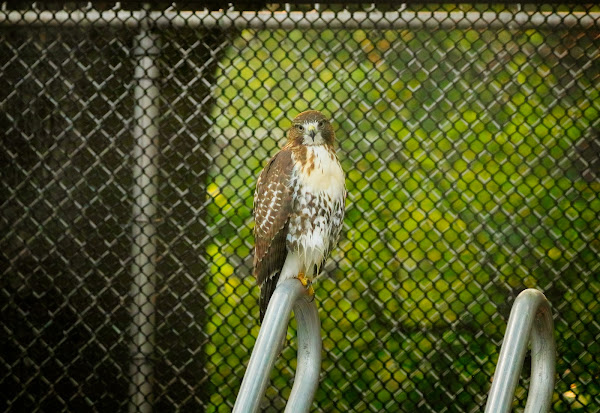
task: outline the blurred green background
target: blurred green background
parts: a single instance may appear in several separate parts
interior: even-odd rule
[[[600,303],[600,198],[599,152],[600,70],[598,30],[492,30],[351,31],[343,30],[242,31],[220,63],[217,78],[213,156],[215,160],[208,189],[213,201],[209,208],[214,240],[206,249],[213,262],[207,292],[212,295],[209,355],[213,410],[223,411],[222,402],[233,402],[258,330],[256,298],[259,290],[251,276],[252,232],[252,199],[255,180],[267,160],[283,145],[291,117],[306,109],[319,109],[332,117],[349,194],[343,236],[316,288],[324,339],[323,373],[315,404],[323,411],[472,411],[481,409],[490,384],[511,303],[522,288],[542,289],[554,305],[559,356],[554,411],[600,411],[600,379]],[[271,411],[280,411],[290,391],[296,362],[294,340],[279,359],[268,394]],[[524,407],[525,390],[520,387],[516,406]]]

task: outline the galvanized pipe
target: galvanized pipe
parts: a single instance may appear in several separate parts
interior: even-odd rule
[[[159,91],[158,86],[159,70],[156,60],[159,50],[157,46],[157,36],[151,33],[147,26],[143,26],[136,38],[136,45],[133,53],[135,61],[134,118],[133,178],[134,182],[133,190],[132,257],[132,284],[130,292],[133,301],[130,310],[132,318],[131,327],[130,397],[129,412],[148,413],[152,411],[152,391],[155,318],[156,260],[156,232],[158,157],[159,153],[158,140],[158,126],[157,122],[159,113],[158,101]]]
[[[556,351],[553,333],[553,322],[550,304],[542,293],[533,289],[527,289],[518,296],[512,308],[488,400],[485,413],[509,413],[511,408],[528,344],[531,338],[531,355],[532,361],[530,389],[524,413],[544,413],[549,411],[554,388]]]
[[[495,29],[510,28],[514,29],[569,28],[577,27],[588,28],[600,26],[600,12],[516,12],[504,11],[500,12],[458,11],[412,11],[408,10],[383,12],[377,11],[322,11],[310,11],[306,12],[294,11],[258,11],[181,11],[165,10],[151,12],[149,16],[154,25],[159,28],[171,27],[273,30],[278,29],[289,30],[298,29],[376,29],[380,30],[463,29]],[[33,26],[46,25],[68,27],[104,26],[136,28],[140,26],[140,12],[136,11],[117,10],[97,11],[49,11],[13,10],[0,13],[0,25],[11,25]]]
[[[320,321],[315,303],[309,299],[306,293],[306,288],[297,280],[291,279],[283,282],[277,287],[271,299],[256,342],[233,409],[233,413],[249,413],[258,411],[267,386],[269,377],[281,349],[281,345],[286,335],[292,307],[297,321],[298,331],[298,348],[297,369],[293,387],[285,411],[289,413],[301,413],[308,412],[317,389],[321,363],[321,340]]]

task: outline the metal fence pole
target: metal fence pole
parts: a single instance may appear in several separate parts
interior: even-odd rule
[[[306,12],[234,11],[155,11],[148,14],[157,28],[170,27],[240,29],[252,28],[258,30],[290,30],[298,28],[309,28],[318,30],[335,29],[417,30],[426,29],[501,29],[507,27],[515,27],[522,30],[534,28],[570,28],[577,27],[590,28],[600,26],[600,13],[596,11],[580,12],[529,12],[429,11],[406,11],[373,12],[354,11],[326,12],[310,11]],[[53,11],[45,10],[40,12],[12,10],[6,13],[0,13],[0,25],[19,25],[38,26],[58,25],[64,27],[106,26],[135,28],[139,26],[140,22],[135,11],[118,10],[96,11]]]
[[[133,216],[132,235],[133,239],[132,254],[132,276],[133,282],[130,293],[133,299],[131,307],[132,320],[131,329],[132,340],[130,372],[130,412],[152,412],[152,393],[153,367],[151,358],[154,350],[155,310],[155,293],[156,229],[154,221],[156,213],[158,164],[158,100],[159,90],[157,84],[159,69],[155,60],[159,50],[157,46],[157,35],[151,34],[146,21],[137,37],[134,51],[135,67],[135,75],[134,142],[133,157],[134,161],[133,174],[134,181],[133,194]]]
[[[283,282],[277,287],[271,299],[256,342],[233,409],[233,413],[242,413],[257,412],[266,389],[270,373],[281,350],[281,344],[285,337],[291,312],[293,306],[298,328],[298,348],[297,369],[293,387],[285,411],[289,413],[297,413],[308,412],[317,389],[321,362],[321,339],[320,322],[315,302],[307,299],[306,290],[299,281],[292,279]]]
[[[554,387],[555,369],[555,344],[553,334],[553,320],[549,302],[541,292],[533,289],[527,289],[518,296],[512,308],[488,400],[485,413],[506,413],[510,412],[515,390],[517,385],[530,337],[532,358],[531,381],[525,413],[543,413],[549,411]]]

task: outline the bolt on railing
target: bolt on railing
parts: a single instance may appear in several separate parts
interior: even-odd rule
[[[512,403],[527,349],[527,345],[531,341],[531,354],[532,361],[530,389],[524,413],[543,413],[549,411],[554,387],[556,350],[553,334],[553,320],[549,302],[542,293],[534,289],[528,289],[519,294],[511,310],[507,328],[486,406],[485,413],[510,413]]]
[[[315,394],[318,384],[321,362],[321,327],[315,302],[308,297],[304,286],[297,279],[290,279],[282,282],[276,289],[272,296],[256,342],[233,409],[233,413],[242,413],[257,412],[266,389],[271,371],[280,352],[282,343],[286,335],[292,307],[297,321],[298,335],[298,350],[297,369],[293,387],[286,407],[285,412],[301,413],[308,412]]]

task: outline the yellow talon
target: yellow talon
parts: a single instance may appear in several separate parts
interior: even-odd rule
[[[305,273],[299,273],[297,277],[304,287],[306,287],[310,284],[309,283],[307,279],[304,274]]]
[[[315,294],[314,289],[311,282],[307,279],[304,273],[299,273],[297,277],[302,284],[303,286],[307,288],[308,295],[313,299]]]

